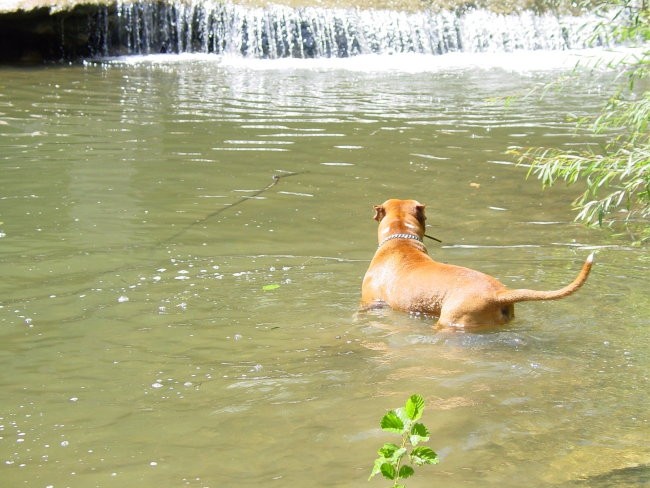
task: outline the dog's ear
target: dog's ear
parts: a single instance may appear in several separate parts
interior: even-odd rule
[[[415,215],[418,221],[423,225],[425,224],[426,219],[425,210],[426,206],[421,204],[417,204],[415,207]]]
[[[372,208],[374,208],[375,214],[373,218],[378,222],[379,222],[385,217],[386,213],[384,207],[381,205],[376,205]]]

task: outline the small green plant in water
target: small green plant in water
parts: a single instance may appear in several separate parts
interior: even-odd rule
[[[399,481],[414,475],[414,466],[421,466],[427,464],[438,464],[437,454],[429,447],[419,445],[429,440],[429,432],[426,426],[417,420],[421,418],[424,408],[424,399],[418,395],[412,395],[407,401],[404,407],[389,411],[382,418],[380,424],[382,430],[400,435],[402,438],[400,446],[394,443],[385,443],[378,451],[379,456],[375,461],[369,480],[380,473],[386,478],[393,481],[393,488],[405,488]]]

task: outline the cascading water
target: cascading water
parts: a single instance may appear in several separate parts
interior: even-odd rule
[[[240,55],[257,58],[283,58],[346,57],[361,54],[419,53],[428,54],[441,54],[449,52],[498,52],[520,50],[543,50],[575,49],[607,44],[609,40],[601,34],[595,37],[594,29],[600,20],[595,16],[585,17],[559,16],[551,14],[536,15],[531,12],[502,15],[483,10],[469,10],[463,13],[422,11],[415,13],[383,10],[329,9],[313,7],[294,8],[276,5],[263,8],[256,8],[206,1],[185,2],[180,0],[176,3],[123,2],[116,5],[116,16],[107,10],[103,13],[112,21],[99,20],[98,25],[104,27],[96,50],[101,55],[172,53],[191,52]]]

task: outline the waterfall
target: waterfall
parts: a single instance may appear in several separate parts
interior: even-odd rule
[[[101,46],[96,46],[97,54],[143,54],[196,52],[200,53],[233,54],[257,58],[284,58],[345,57],[363,54],[421,53],[426,54],[441,54],[449,52],[505,52],[517,50],[555,50],[585,48],[609,43],[605,35],[594,35],[599,20],[595,15],[578,17],[549,14],[537,15],[529,11],[504,15],[480,9],[471,9],[462,13],[425,11],[413,12],[310,7],[294,8],[276,5],[259,8],[222,3],[212,0],[179,0],[175,3],[163,2],[121,2],[116,5],[114,14],[105,12],[104,16],[113,20],[99,22]]]

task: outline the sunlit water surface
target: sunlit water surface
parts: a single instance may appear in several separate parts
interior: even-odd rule
[[[649,340],[648,257],[645,249],[628,247],[628,241],[572,223],[570,204],[578,191],[569,187],[543,191],[507,151],[512,146],[598,144],[585,133],[574,133],[571,117],[596,113],[611,89],[611,73],[585,72],[563,90],[541,90],[544,84],[568,73],[566,60],[556,65],[543,56],[487,62],[485,56],[468,61],[461,58],[393,57],[327,62],[250,61],[213,57],[150,57],[34,69],[0,70],[0,355],[3,367],[0,403],[0,478],[6,487],[339,486],[386,486],[380,479],[366,483],[378,446],[394,439],[377,428],[380,417],[416,391],[426,398],[425,422],[442,463],[417,470],[408,487],[639,486],[649,482],[648,405]],[[356,315],[361,279],[376,246],[376,227],[370,206],[391,197],[415,198],[428,205],[428,231],[444,242],[427,244],[436,259],[482,269],[513,287],[556,288],[572,279],[590,250],[600,249],[591,278],[578,294],[557,302],[519,304],[515,321],[506,328],[478,333],[433,332],[431,320],[390,312]]]

